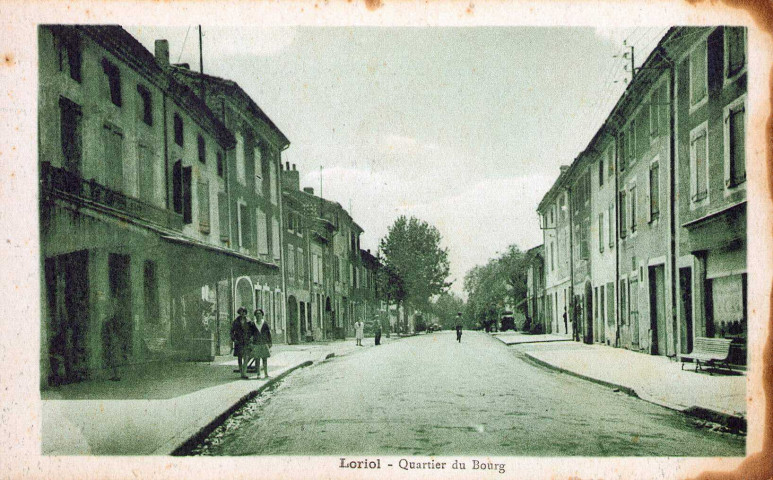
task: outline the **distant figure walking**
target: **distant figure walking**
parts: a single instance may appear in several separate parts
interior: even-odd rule
[[[375,342],[374,342],[376,346],[380,345],[382,333],[382,329],[380,319],[376,319],[374,323],[375,330],[374,334],[375,340]]]
[[[566,306],[564,306],[563,320],[565,328],[565,334],[567,334],[569,333],[568,329],[567,314]]]
[[[354,324],[355,332],[356,346],[362,346],[362,341],[364,333],[364,323],[359,320]]]
[[[258,331],[254,322],[250,321],[247,317],[247,309],[241,306],[237,311],[238,316],[231,325],[230,336],[233,343],[233,353],[238,359],[239,371],[242,379],[247,379],[247,367],[250,361],[251,349],[251,341]]]
[[[457,340],[460,344],[461,340],[462,334],[462,315],[460,311],[457,315],[456,328],[455,326],[456,332],[456,336]]]
[[[264,313],[262,309],[257,309],[254,313],[256,324],[257,324],[255,333],[253,337],[253,351],[252,353],[255,358],[257,375],[255,379],[260,379],[260,368],[262,362],[264,373],[264,378],[269,378],[267,370],[267,360],[270,356],[270,349],[272,346],[272,341],[270,328],[265,319]]]

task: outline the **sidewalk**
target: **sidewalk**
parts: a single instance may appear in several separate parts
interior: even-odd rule
[[[537,363],[599,383],[614,387],[653,403],[729,426],[745,430],[746,400],[746,375],[742,373],[729,374],[722,371],[710,375],[705,372],[694,372],[694,364],[688,364],[681,371],[681,363],[662,356],[655,356],[602,345],[590,345],[570,341],[564,342],[522,344],[515,347]]]
[[[238,361],[232,356],[217,357],[213,362],[152,363],[121,372],[121,381],[89,381],[41,391],[42,417],[42,454],[47,455],[168,455],[219,417],[230,412],[233,407],[254,396],[293,370],[319,362],[333,355],[339,356],[373,347],[373,338],[365,338],[363,348],[356,348],[353,339],[316,344],[278,345],[273,348],[269,363],[269,379],[254,380],[254,373],[249,380],[240,380],[238,373],[232,373]],[[382,338],[383,343],[397,340]]]

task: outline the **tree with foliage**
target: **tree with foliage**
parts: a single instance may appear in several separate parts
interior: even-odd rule
[[[488,331],[496,324],[506,306],[518,305],[526,296],[526,274],[528,267],[527,260],[523,252],[515,245],[511,245],[504,253],[497,257],[489,260],[486,264],[473,267],[464,277],[464,290],[467,295],[466,314],[474,322]],[[521,304],[522,309],[526,306]]]
[[[464,301],[454,293],[450,292],[442,293],[434,299],[431,310],[439,318],[439,323],[443,329],[453,329],[456,324],[456,318],[458,313],[464,311]]]
[[[431,297],[443,293],[450,285],[447,281],[449,270],[448,250],[440,246],[441,236],[437,228],[414,217],[408,218],[400,216],[389,229],[387,234],[380,242],[380,253],[386,269],[402,282],[403,297],[398,303],[416,308],[427,308]],[[404,322],[407,323],[407,309],[403,308]]]

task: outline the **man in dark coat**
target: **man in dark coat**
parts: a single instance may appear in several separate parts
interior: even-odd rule
[[[251,341],[257,333],[257,326],[247,318],[247,309],[241,306],[237,311],[238,315],[232,324],[230,334],[233,345],[234,354],[238,359],[239,371],[243,380],[248,378],[246,372],[247,366],[250,360],[251,350]]]
[[[381,341],[382,331],[381,322],[379,318],[376,318],[374,324],[374,341],[375,345],[379,346]]]
[[[460,311],[457,315],[456,324],[456,332],[457,340],[460,344],[461,341],[462,333],[462,315]]]

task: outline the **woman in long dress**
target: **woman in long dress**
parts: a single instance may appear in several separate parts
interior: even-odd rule
[[[267,360],[270,355],[270,349],[272,346],[272,342],[270,328],[264,317],[264,313],[262,309],[257,309],[254,313],[257,326],[256,332],[253,343],[253,355],[255,359],[257,374],[256,379],[260,379],[260,369],[262,361],[265,378],[268,378],[267,365]]]

